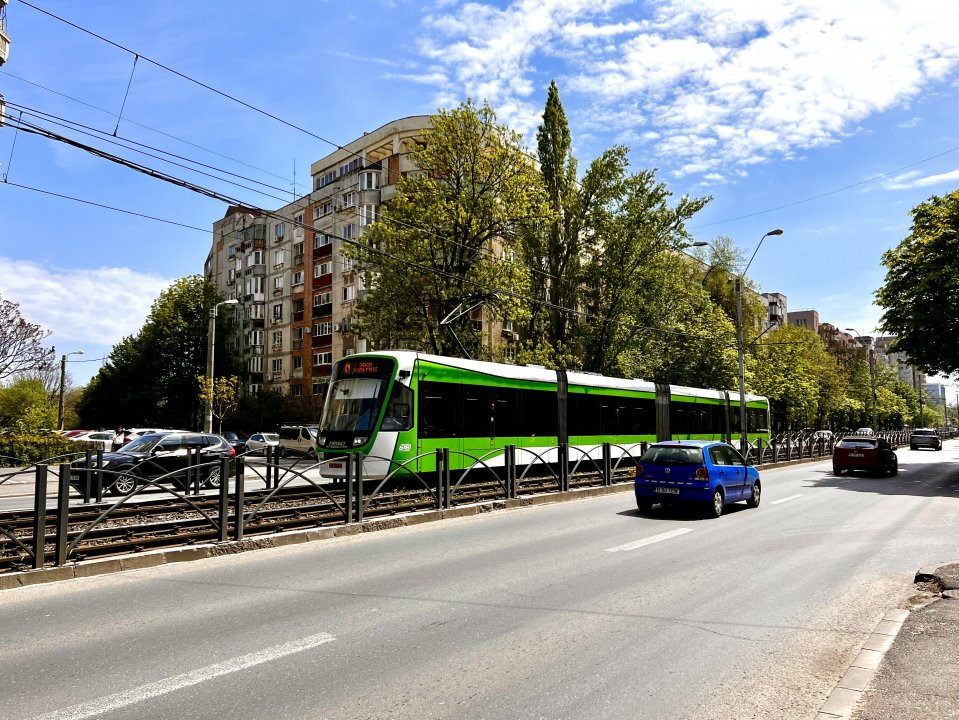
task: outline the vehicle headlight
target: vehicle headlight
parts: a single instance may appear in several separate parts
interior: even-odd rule
[[[317,440],[317,444],[320,446],[325,446],[327,441],[325,437],[326,436],[319,436]]]
[[[354,447],[363,445],[368,441],[368,437],[355,437],[353,440],[353,445]]]

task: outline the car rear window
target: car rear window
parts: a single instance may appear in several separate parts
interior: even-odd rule
[[[931,430],[916,430],[912,433],[915,435],[936,435],[935,431]]]
[[[850,448],[875,448],[877,440],[873,439],[845,438],[838,443],[837,447]]]
[[[641,456],[641,461],[653,464],[670,465],[704,465],[702,449],[698,447],[670,446],[652,446]]]

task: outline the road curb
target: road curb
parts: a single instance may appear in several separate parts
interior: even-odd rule
[[[834,720],[851,718],[865,691],[869,686],[885,654],[892,646],[905,621],[909,617],[910,611],[905,609],[890,609],[876,625],[862,646],[843,676],[835,685],[816,716],[818,720]]]

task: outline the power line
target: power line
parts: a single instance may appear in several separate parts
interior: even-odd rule
[[[77,202],[138,217],[198,231],[208,234],[211,232],[208,228],[201,228],[171,220],[145,214],[116,207],[107,205],[84,199],[34,187],[13,182],[7,180],[3,180],[3,184],[12,186],[27,190]]]
[[[125,122],[142,128],[203,151],[284,181],[289,180],[286,177],[208,148],[185,139],[131,119],[125,117]],[[0,74],[5,75],[48,92],[119,119],[117,114],[93,104],[84,101],[14,74],[4,70],[0,70]]]
[[[23,4],[33,9],[73,28],[100,40],[151,64],[249,109],[330,145],[338,149],[345,149],[341,145],[275,115],[205,83],[175,69],[161,63],[75,23],[37,6],[25,0],[18,0]]]

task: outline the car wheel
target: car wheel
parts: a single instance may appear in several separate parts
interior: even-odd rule
[[[749,508],[756,508],[760,505],[761,497],[761,483],[757,480],[754,484],[751,497],[746,501]]]
[[[887,471],[889,476],[894,476],[898,474],[898,465],[897,461],[894,457]]]
[[[307,458],[314,460],[317,459],[317,454],[315,448],[311,447],[307,452],[306,454]]]
[[[833,474],[836,476],[841,476],[843,473],[843,469],[842,467],[834,466],[833,469]]]
[[[653,501],[646,499],[637,499],[637,506],[640,513],[646,515],[651,513],[653,505]]]
[[[209,473],[203,484],[204,488],[219,488],[221,480],[221,469],[218,467],[214,467]]]
[[[707,509],[707,516],[713,518],[717,518],[722,515],[724,504],[724,496],[722,491],[720,488],[716,488],[712,496],[712,500]]]
[[[917,446],[913,445],[911,445],[910,448],[910,450],[914,451],[918,449]]]
[[[137,478],[131,474],[131,468],[125,468],[118,471],[124,474],[119,475],[113,484],[109,489],[110,494],[117,496],[127,495],[137,488]]]

